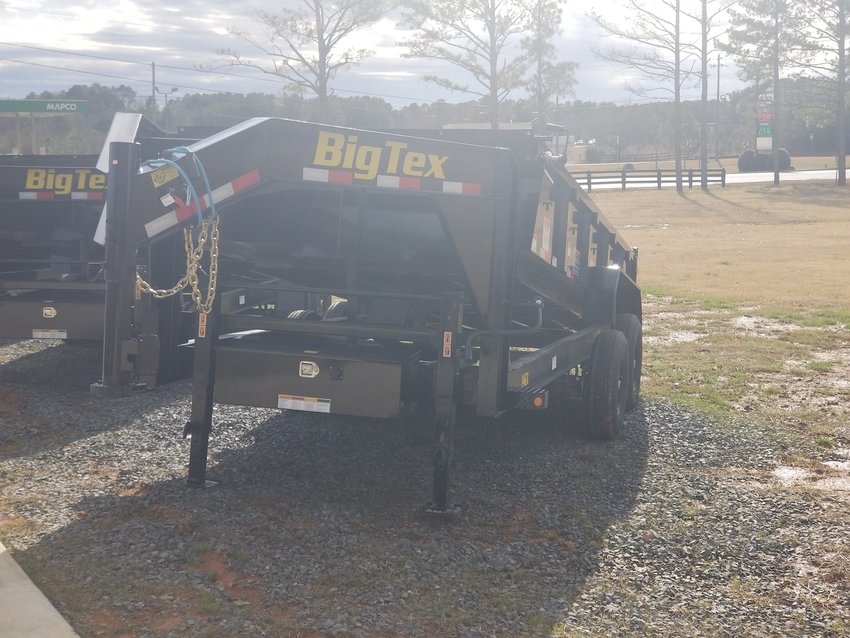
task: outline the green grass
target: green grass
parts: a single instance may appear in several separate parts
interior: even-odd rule
[[[832,448],[836,446],[836,441],[832,437],[825,435],[817,435],[814,441],[816,446],[827,449]]]
[[[824,447],[824,440],[814,441],[815,433],[833,434],[846,420],[840,408],[825,410],[811,408],[795,398],[794,385],[804,380],[809,395],[838,400],[838,405],[844,405],[850,392],[836,387],[831,378],[842,372],[837,363],[822,356],[846,347],[848,332],[835,328],[845,312],[833,309],[804,309],[773,304],[766,308],[715,297],[698,299],[666,294],[663,288],[645,297],[645,333],[650,339],[645,345],[643,390],[646,396],[660,398],[721,418],[745,413],[758,420],[787,426],[786,431],[796,437],[805,432],[810,433],[809,444],[812,448]],[[743,330],[735,320],[742,317],[769,319],[763,326],[756,322],[757,333]],[[696,340],[682,341],[680,336],[697,336]]]
[[[821,372],[823,373],[832,371],[833,364],[831,362],[819,360],[820,361],[813,361],[808,364],[808,369],[817,372]]]

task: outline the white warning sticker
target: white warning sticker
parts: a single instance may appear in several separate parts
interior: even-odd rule
[[[331,403],[331,399],[280,394],[278,396],[278,409],[284,409],[313,412],[330,413]]]
[[[49,329],[32,329],[32,339],[60,339],[65,340],[68,338],[67,334],[67,330]]]

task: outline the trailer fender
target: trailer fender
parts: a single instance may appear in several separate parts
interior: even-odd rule
[[[585,299],[584,320],[586,326],[598,325],[615,326],[617,314],[627,313],[636,315],[640,320],[642,317],[640,291],[635,282],[616,265],[605,267],[594,267],[589,269],[589,284]]]

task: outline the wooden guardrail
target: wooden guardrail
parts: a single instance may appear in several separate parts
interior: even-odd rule
[[[664,184],[676,184],[676,173],[674,169],[641,170],[637,169],[629,169],[621,171],[586,171],[583,180],[579,178],[580,173],[573,173],[577,180],[590,192],[594,186],[603,186],[620,185],[623,190],[630,186],[653,184],[660,190]],[[719,184],[724,188],[726,181],[726,168],[707,169],[707,180],[709,184]],[[687,169],[682,171],[683,184],[687,184],[687,188],[693,188],[694,184],[699,186],[702,172],[698,169]]]

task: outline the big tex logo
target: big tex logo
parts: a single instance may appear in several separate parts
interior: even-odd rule
[[[51,192],[57,195],[69,195],[76,191],[103,191],[106,186],[106,175],[89,168],[62,169],[44,168],[29,168],[26,173],[24,191],[42,191]]]
[[[417,178],[432,178],[445,180],[445,165],[449,156],[410,150],[408,142],[397,140],[387,139],[381,147],[360,143],[357,135],[324,131],[320,131],[314,158],[314,166],[332,169],[346,169],[353,172],[353,178],[366,181],[375,180],[379,174]]]

